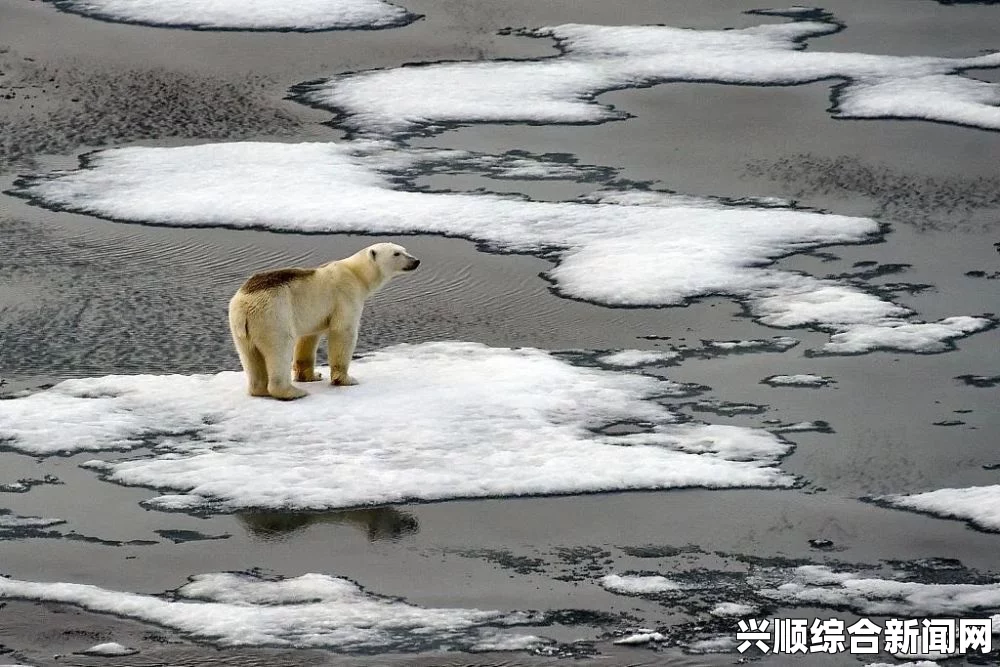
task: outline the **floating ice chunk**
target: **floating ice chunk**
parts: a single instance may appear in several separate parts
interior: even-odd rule
[[[385,135],[444,129],[450,125],[477,122],[592,123],[625,118],[627,114],[595,101],[597,94],[614,89],[675,81],[770,85],[795,85],[830,79],[847,82],[835,91],[834,115],[852,118],[916,118],[1000,130],[1000,85],[960,76],[965,69],[1000,66],[1000,53],[966,58],[909,57],[803,50],[802,41],[834,32],[843,27],[832,21],[799,20],[730,30],[698,30],[659,26],[608,26],[569,24],[521,32],[528,36],[556,39],[562,52],[559,56],[529,61],[478,61],[437,63],[340,75],[321,82],[301,85],[295,90],[300,100],[340,111],[340,124],[358,133]],[[795,18],[810,18],[810,12],[801,12]]]
[[[824,566],[803,566],[795,569],[793,580],[774,589],[765,589],[759,592],[764,597],[782,603],[803,606],[843,607],[867,614],[879,615],[928,616],[962,616],[1000,608],[1000,583],[984,584],[929,584],[870,578],[847,572],[835,572]]]
[[[988,388],[1000,386],[1000,375],[989,376],[970,374],[958,376],[954,379],[959,380],[968,386],[979,388]]]
[[[662,642],[666,640],[666,636],[658,632],[652,632],[650,633],[634,633],[615,640],[613,643],[617,645],[642,645],[654,642]]]
[[[740,299],[763,324],[781,327],[812,326],[833,332],[836,340],[823,349],[828,353],[852,353],[877,348],[927,352],[947,350],[949,340],[992,326],[987,318],[955,317],[931,325],[905,321],[909,310],[851,285],[769,267],[776,258],[825,244],[862,242],[880,231],[874,220],[777,207],[737,206],[705,198],[687,198],[667,193],[642,193],[643,202],[622,203],[623,193],[610,193],[587,202],[542,202],[482,193],[443,193],[399,190],[387,173],[413,157],[396,150],[380,151],[377,144],[298,143],[294,144],[244,142],[170,148],[131,148],[107,150],[90,156],[85,169],[20,180],[16,192],[50,206],[114,219],[189,226],[220,226],[302,232],[427,233],[473,238],[495,250],[542,253],[558,262],[547,275],[561,293],[594,302],[622,306],[680,305],[693,298],[716,294]]]
[[[937,322],[921,323],[898,321],[889,321],[874,325],[859,324],[839,333],[833,334],[829,343],[824,345],[823,351],[835,354],[858,354],[878,349],[895,350],[923,353],[944,352],[953,346],[952,340],[993,327],[994,322],[984,317],[956,316],[943,319]]]
[[[877,501],[893,507],[925,513],[947,518],[964,520],[973,526],[982,530],[1000,532],[1000,485],[993,485],[963,488],[949,488],[911,495],[894,495],[879,497]]]
[[[688,652],[698,654],[723,653],[731,652],[736,649],[737,643],[734,636],[727,636],[723,636],[709,637],[691,642],[687,647]]]
[[[799,341],[791,337],[779,336],[768,340],[757,339],[725,341],[703,340],[702,343],[705,348],[712,350],[729,352],[754,351],[784,351],[798,345]]]
[[[346,29],[373,29],[397,27],[408,24],[419,17],[402,8],[381,0],[52,0],[57,7],[65,11],[110,21],[170,27],[209,30],[312,31]]]
[[[69,583],[40,583],[0,578],[0,599],[25,599],[69,604],[97,613],[106,613],[167,627],[190,637],[223,646],[266,646],[308,648],[334,648],[346,652],[369,651],[412,651],[469,647],[482,641],[506,642],[505,634],[488,626],[523,624],[527,619],[522,615],[472,609],[420,608],[393,598],[377,597],[345,579],[314,573],[274,582],[243,574],[215,573],[192,577],[190,582],[176,591],[176,599],[114,591],[95,586]]]
[[[669,351],[631,350],[623,350],[613,353],[607,354],[597,358],[598,361],[607,365],[627,368],[657,364],[677,359],[681,357],[680,353]]]
[[[236,510],[242,508],[330,509],[361,505],[473,497],[538,495],[683,487],[787,487],[795,480],[774,466],[791,446],[765,430],[723,425],[680,423],[671,411],[650,399],[660,396],[665,383],[648,376],[575,366],[541,350],[492,348],[480,344],[451,342],[396,346],[361,357],[353,368],[363,384],[343,389],[320,383],[308,385],[312,395],[293,404],[247,397],[243,373],[227,372],[215,375],[123,376],[68,380],[35,395],[0,402],[0,436],[8,447],[35,455],[144,446],[149,450],[120,461],[88,463],[112,481],[173,491],[151,503],[159,508]],[[649,432],[614,435],[598,433],[603,426],[620,423],[643,424]]]
[[[78,653],[85,655],[108,656],[130,656],[140,652],[136,649],[127,647],[119,643],[113,642],[108,642],[95,645]]]
[[[603,577],[599,580],[600,585],[611,592],[632,595],[645,595],[676,591],[682,588],[680,584],[663,576],[655,575],[648,576],[611,574]]]
[[[832,430],[828,422],[822,421],[803,421],[794,423],[782,424],[780,423],[776,426],[770,428],[771,432],[781,433],[804,432],[810,432],[831,433]]]
[[[65,523],[67,522],[63,519],[26,516],[19,516],[6,509],[0,509],[0,533],[11,530],[22,529],[34,529],[45,528]]]
[[[821,387],[829,385],[835,381],[832,378],[810,374],[795,374],[791,375],[774,375],[766,378],[761,382],[774,386],[793,386],[816,387]]]
[[[729,602],[723,602],[717,604],[710,612],[712,615],[722,617],[749,617],[758,611],[757,605]]]
[[[543,644],[550,643],[550,640],[533,635],[520,635],[508,633],[494,635],[468,646],[468,650],[472,652],[515,651],[519,651],[530,650]]]

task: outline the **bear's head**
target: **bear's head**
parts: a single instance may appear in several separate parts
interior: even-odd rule
[[[419,266],[420,260],[409,254],[404,247],[391,243],[379,243],[371,246],[367,249],[370,260],[377,264],[384,276],[390,277],[400,273],[412,271]]]

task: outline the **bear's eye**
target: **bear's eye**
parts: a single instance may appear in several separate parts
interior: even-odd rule
[[[400,256],[400,252],[396,252],[395,251],[394,256]]]

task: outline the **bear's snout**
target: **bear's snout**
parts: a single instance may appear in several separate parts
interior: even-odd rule
[[[409,264],[405,268],[406,271],[411,271],[417,268],[420,264],[420,259],[412,258]]]

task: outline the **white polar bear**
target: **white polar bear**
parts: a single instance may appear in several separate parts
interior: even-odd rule
[[[289,371],[294,372],[295,380],[305,382],[318,381],[322,377],[314,370],[316,351],[320,337],[326,332],[332,385],[351,385],[357,383],[347,372],[355,349],[363,307],[367,297],[398,274],[414,270],[421,263],[401,246],[390,243],[379,243],[368,247],[345,259],[333,261],[313,269],[289,268],[254,274],[240,288],[229,302],[229,323],[233,339],[248,378],[250,395],[289,400],[300,398],[309,393],[292,385]]]

